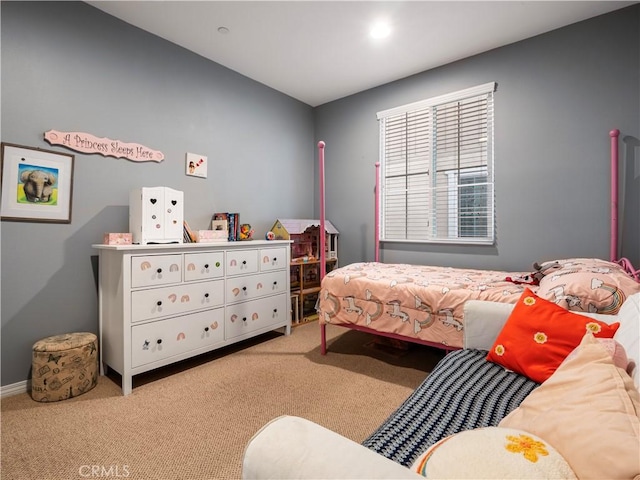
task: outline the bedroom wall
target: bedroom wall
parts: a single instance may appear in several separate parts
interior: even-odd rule
[[[311,107],[147,33],[80,2],[1,2],[1,141],[75,154],[72,224],[1,222],[1,281],[2,319],[1,344],[2,386],[28,379],[33,342],[46,336],[73,331],[97,332],[96,252],[90,245],[101,242],[104,232],[128,232],[128,195],[131,188],[162,185],[185,191],[185,218],[193,228],[206,228],[214,211],[237,211],[262,237],[277,217],[309,217],[313,215],[313,176],[308,174],[313,164],[313,120]],[[49,129],[86,132],[127,142],[136,142],[165,153],[163,163],[136,163],[123,159],[82,154],[47,144],[42,135]],[[185,176],[185,152],[208,155],[208,179]]]
[[[384,243],[381,251],[382,261],[517,270],[528,270],[534,261],[573,257],[609,257],[610,142],[609,130],[620,128],[620,154],[626,161],[625,202],[622,255],[627,256],[636,266],[640,264],[640,65],[640,4],[478,55],[318,107],[315,111],[316,140],[326,141],[326,215],[340,231],[340,264],[374,260],[374,207],[375,163],[378,159],[379,135],[375,112],[492,81],[498,84],[495,100],[495,150],[497,241],[491,247]]]
[[[439,245],[385,245],[383,260],[527,270],[532,261],[547,258],[608,255],[609,129],[622,130],[620,149],[632,171],[626,180],[624,252],[637,266],[640,262],[640,11],[638,5],[333,102],[314,109],[185,50],[135,28],[81,2],[1,2],[1,141],[75,154],[75,173],[72,224],[1,223],[1,385],[8,385],[28,379],[32,344],[41,337],[68,331],[97,331],[96,253],[90,245],[101,241],[102,233],[128,230],[128,192],[133,187],[163,185],[185,191],[185,217],[195,228],[205,228],[213,211],[239,211],[261,236],[275,218],[318,216],[318,196],[309,194],[317,184],[309,170],[317,171],[314,155],[317,140],[327,141],[327,216],[340,229],[340,264],[373,259],[373,166],[379,155],[376,111],[489,81],[496,81],[496,154],[498,237],[496,247],[450,247]],[[159,164],[82,154],[45,143],[43,133],[50,129],[84,131],[124,141],[137,142],[162,151],[167,159]],[[184,176],[184,155],[188,151],[209,156],[208,179]]]

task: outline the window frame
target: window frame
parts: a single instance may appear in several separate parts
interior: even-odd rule
[[[379,205],[379,226],[378,237],[380,242],[494,245],[496,237],[495,208],[494,143],[494,103],[493,94],[496,90],[496,82],[489,83],[378,112],[377,117],[380,124],[380,163],[377,198]],[[386,120],[395,117],[418,115],[426,111],[430,119],[419,125],[428,127],[427,139],[430,151],[428,155],[429,166],[424,208],[418,208],[422,218],[427,217],[427,224],[418,226],[418,235],[425,238],[408,238],[414,234],[409,226],[408,211],[416,206],[407,201],[404,207],[404,234],[399,231],[400,237],[389,238],[387,234],[388,222],[393,217],[392,213],[387,214],[393,193],[387,193],[387,182],[392,178],[404,178],[406,186],[412,176],[410,172],[411,160],[408,150],[404,152],[406,164],[404,173],[394,175],[387,173],[386,166],[387,141],[393,141],[393,134],[387,135]],[[486,127],[486,152],[479,163],[461,167],[444,173],[447,180],[438,182],[435,174],[445,161],[439,164],[434,143],[438,126],[434,113],[437,108],[445,105],[470,99],[475,97],[485,97],[487,102],[487,111],[482,120],[482,125]],[[486,197],[486,207],[483,212],[486,219],[486,236],[468,237],[460,235],[461,212],[458,206],[461,184],[455,183],[451,189],[451,177],[477,175],[482,172],[486,178],[484,193]],[[452,214],[456,214],[455,227],[447,222],[446,229],[446,236],[437,233],[439,209],[443,207],[446,202],[445,216],[449,218]],[[436,200],[436,191],[448,186],[444,200]],[[453,199],[455,195],[456,212],[450,212]],[[407,137],[410,133],[410,127],[405,127],[403,134]],[[413,190],[412,195],[419,195],[421,190]],[[453,227],[456,231],[456,236],[451,236]],[[455,129],[460,130],[460,123],[456,123]],[[421,158],[415,162],[424,162]],[[394,167],[391,159],[390,168]]]

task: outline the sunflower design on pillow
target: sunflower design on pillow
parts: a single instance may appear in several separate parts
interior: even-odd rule
[[[510,442],[505,445],[506,450],[513,453],[522,453],[525,459],[534,463],[538,461],[538,456],[547,456],[549,453],[546,447],[545,443],[538,441],[527,435],[520,434],[517,437],[512,435],[507,435],[506,439]]]
[[[543,344],[547,342],[548,337],[547,336],[544,332],[536,332],[534,336],[534,341],[539,344]]]
[[[601,327],[598,323],[594,322],[590,322],[586,324],[586,331],[595,335],[601,332],[602,328]]]

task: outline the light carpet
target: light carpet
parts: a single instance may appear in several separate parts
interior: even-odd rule
[[[397,355],[387,348],[377,348],[370,335],[334,326],[327,327],[328,352],[325,357],[320,354],[318,323],[310,323],[293,329],[290,337],[274,332],[177,364],[134,377],[134,391],[122,397],[118,374],[101,377],[93,390],[76,398],[50,404],[34,402],[27,393],[1,399],[1,476],[3,480],[114,478],[145,479],[240,479],[243,450],[251,437],[270,420],[284,414],[304,417],[361,443],[409,396],[443,355],[438,349],[415,345]]]

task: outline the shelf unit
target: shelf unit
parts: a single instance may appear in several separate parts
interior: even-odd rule
[[[316,302],[320,291],[320,272],[321,264],[319,260],[311,260],[309,261],[291,262],[290,267],[290,273],[291,295],[294,296],[297,303],[298,318],[294,318],[292,322],[292,326],[307,323],[311,321],[317,320],[317,313],[315,309]],[[326,273],[332,271],[337,265],[337,258],[326,259]],[[297,310],[294,305],[294,312]]]

